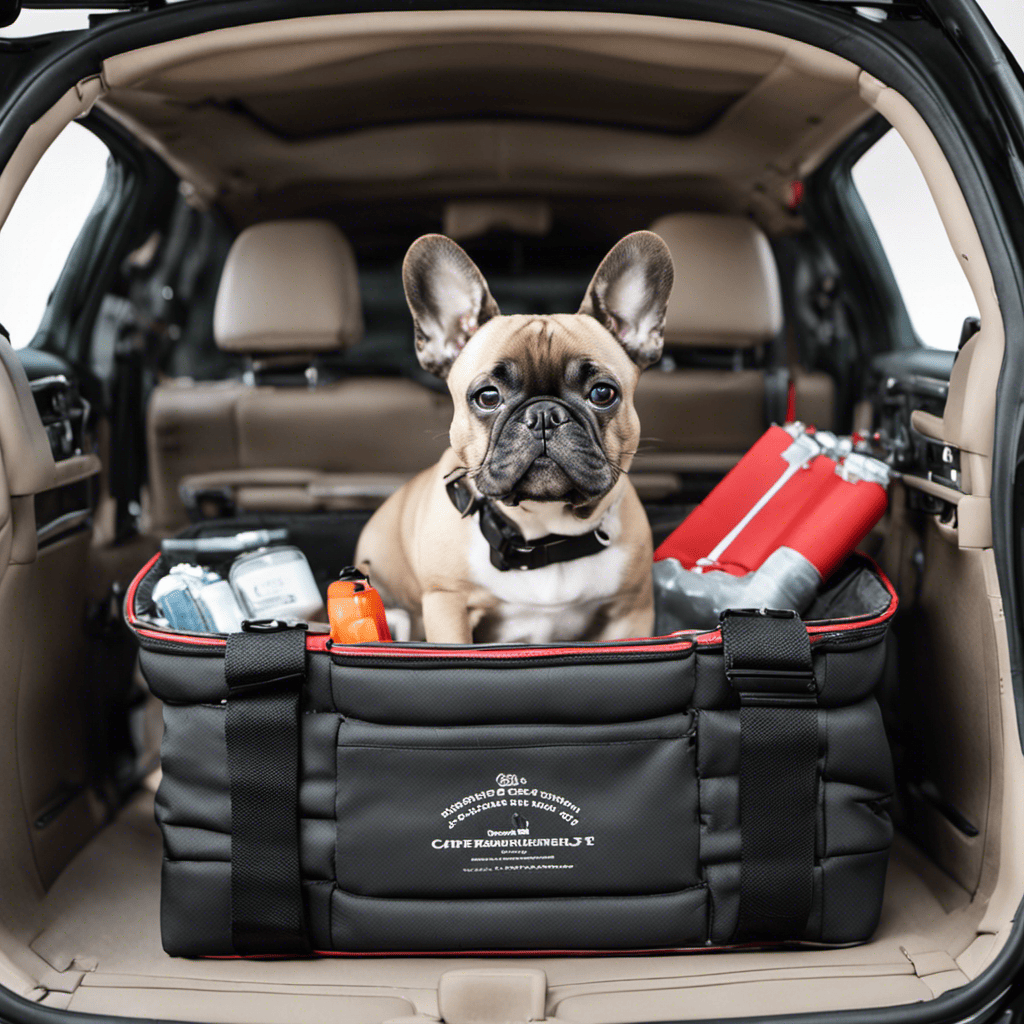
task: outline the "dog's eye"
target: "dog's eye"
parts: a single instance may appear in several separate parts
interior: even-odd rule
[[[491,387],[485,387],[474,393],[473,400],[481,409],[488,410],[492,410],[498,407],[501,402],[501,395],[497,388]]]
[[[614,404],[618,397],[618,394],[615,388],[607,384],[597,384],[590,391],[588,397],[590,402],[598,408],[608,408]]]

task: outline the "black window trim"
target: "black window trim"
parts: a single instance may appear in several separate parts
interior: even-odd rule
[[[894,275],[873,223],[853,180],[852,171],[858,160],[892,129],[883,117],[875,115],[844,142],[808,180],[805,204],[807,216],[818,235],[824,237],[843,271],[844,284],[854,294],[862,327],[872,343],[866,349],[868,355],[921,346]]]
[[[93,133],[108,149],[111,162],[97,201],[83,225],[57,280],[39,326],[28,346],[55,353],[78,367],[87,366],[93,326],[103,300],[117,274],[123,257],[144,240],[157,205],[173,194],[177,186],[177,179],[161,160],[130,137],[120,125],[100,110],[94,110],[77,122]]]

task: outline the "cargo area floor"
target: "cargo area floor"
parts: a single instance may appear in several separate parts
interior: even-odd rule
[[[65,870],[44,899],[42,925],[30,947],[49,967],[32,996],[45,1005],[85,1012],[170,1019],[277,1024],[307,1019],[323,1022],[384,1022],[417,1014],[436,1017],[438,977],[449,969],[504,962],[491,959],[379,958],[266,961],[174,959],[163,953],[159,937],[160,836],[153,818],[153,794],[144,791]],[[882,920],[874,940],[858,947],[646,956],[572,957],[503,961],[543,968],[549,980],[547,1016],[577,1023],[742,1016],[757,1014],[851,1009],[925,1001],[968,980],[955,959],[973,942],[983,909],[907,841],[898,837],[890,862]]]

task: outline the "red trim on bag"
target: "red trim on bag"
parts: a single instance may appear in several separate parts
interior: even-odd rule
[[[482,646],[452,649],[440,649],[429,647],[407,647],[396,644],[331,646],[331,654],[344,656],[425,659],[447,658],[492,659],[518,659],[549,656],[559,656],[595,653],[633,653],[647,651],[666,651],[672,653],[692,648],[695,640],[689,639],[678,643],[650,644],[650,640],[659,638],[635,638],[647,642],[626,646],[595,645],[587,647],[552,647],[548,646],[501,649],[490,649]]]
[[[796,420],[796,383],[792,376],[790,376],[787,391],[786,422],[791,423]]]
[[[226,639],[214,636],[205,637],[146,629],[136,627],[135,631],[138,636],[142,636],[174,644],[182,644],[198,646],[226,646]]]
[[[412,657],[510,658],[514,659],[571,654],[602,653],[631,653],[651,648],[672,653],[693,647],[693,639],[659,645],[650,645],[649,640],[658,638],[637,638],[647,642],[643,645],[625,646],[553,647],[516,648],[501,650],[471,647],[455,650],[442,650],[401,646],[396,644],[378,645],[354,645],[342,648],[334,647],[333,651],[359,656]],[[139,636],[175,644],[211,647],[227,645],[225,638],[213,635],[203,636],[140,626],[135,609],[135,597],[141,581],[161,557],[158,552],[139,571],[128,588],[125,601],[125,616],[128,623]],[[307,635],[306,650],[312,652],[327,652],[330,639],[327,633],[311,633]],[[700,631],[680,631],[679,636],[695,634]]]
[[[631,638],[638,642],[618,641],[615,646],[596,644],[584,647],[530,647],[495,649],[482,646],[451,649],[431,647],[427,645],[414,647],[393,643],[329,646],[330,638],[325,632],[307,634],[306,649],[311,652],[329,652],[333,655],[403,659],[424,659],[520,660],[532,658],[595,654],[630,654],[650,652],[676,653],[690,649],[695,645],[710,646],[721,644],[721,631],[681,630],[664,638]],[[141,581],[161,557],[158,552],[139,571],[128,588],[125,603],[125,616],[129,625],[139,636],[174,644],[210,647],[226,647],[226,639],[218,636],[204,636],[140,627],[134,605],[136,593]],[[889,579],[870,556],[857,552],[857,556],[870,563],[889,594],[890,603],[881,614],[867,618],[851,617],[806,626],[813,644],[828,635],[882,624],[892,617],[898,605],[898,596]],[[659,639],[669,640],[679,636],[678,642],[650,643]]]
[[[157,552],[142,568],[136,575],[132,581],[126,594],[125,605],[125,613],[127,621],[130,625],[134,624],[137,620],[134,609],[134,605],[135,595],[139,585],[144,577],[161,557],[161,553]]]

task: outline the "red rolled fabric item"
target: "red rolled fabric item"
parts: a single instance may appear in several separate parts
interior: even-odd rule
[[[858,545],[884,513],[887,506],[888,467],[880,461],[853,450],[853,441],[824,432],[813,432],[797,424],[784,428],[772,425],[721,482],[655,551],[654,560],[676,559],[684,569],[700,574],[718,571],[738,577],[756,572],[774,552],[783,547],[795,551],[814,567],[824,581]]]

